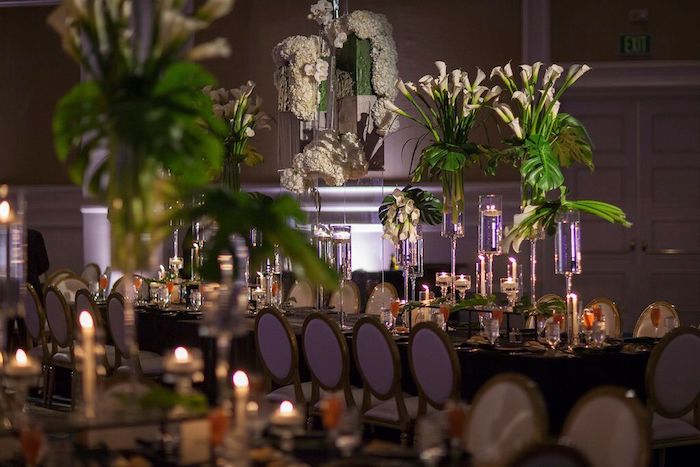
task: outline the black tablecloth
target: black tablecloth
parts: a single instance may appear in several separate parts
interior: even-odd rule
[[[496,350],[473,350],[458,347],[457,351],[461,369],[461,397],[470,402],[477,390],[490,378],[502,372],[515,372],[525,375],[537,383],[547,404],[552,432],[559,431],[568,412],[579,397],[591,388],[602,385],[615,385],[634,390],[641,400],[645,401],[644,378],[649,353],[630,354],[612,351],[573,356],[552,357],[541,354],[530,354],[512,353]],[[202,349],[206,362],[206,380],[203,389],[213,401],[215,386],[213,368],[215,356],[215,346],[212,338],[199,336],[200,321],[195,319],[182,319],[176,314],[140,309],[138,316],[138,331],[140,348],[161,353],[178,345],[198,347]],[[243,369],[253,373],[262,371],[256,354],[253,330],[253,319],[249,319],[249,333],[233,341],[231,356],[232,367]],[[403,390],[410,394],[416,394],[416,388],[409,370],[406,339],[399,339],[398,344],[402,366],[402,378]],[[298,312],[287,317],[299,337],[305,313]],[[302,380],[309,378],[303,355],[300,355],[300,371]],[[353,361],[351,377],[352,384],[362,386]],[[346,334],[352,359],[352,338],[350,334]]]

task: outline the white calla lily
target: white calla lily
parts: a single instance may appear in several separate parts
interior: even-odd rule
[[[446,63],[443,61],[437,61],[435,62],[434,62],[438,70],[439,74],[439,78],[442,79],[446,74]]]
[[[514,118],[513,120],[508,123],[508,125],[513,131],[515,135],[518,139],[522,139],[523,135],[521,127],[519,122],[519,118]]]
[[[560,108],[560,101],[556,101],[552,106],[551,111],[551,115],[554,119],[557,116]]]
[[[585,64],[582,65],[577,64],[570,66],[566,79],[567,85],[570,85],[577,81],[580,77],[591,69],[591,67]]]
[[[563,71],[564,71],[562,67],[556,64],[552,64],[545,72],[544,79],[543,77],[543,82],[545,86],[551,83],[553,85],[558,79],[562,75]]]
[[[513,74],[510,61],[503,67],[503,71],[506,77],[510,78],[514,77],[513,76]]]
[[[515,117],[509,105],[505,103],[499,103],[494,109],[499,116],[505,123],[509,123],[513,121]]]
[[[496,86],[492,87],[489,91],[484,98],[484,101],[487,102],[494,98],[499,96],[502,92],[502,88],[500,86],[496,85]]]

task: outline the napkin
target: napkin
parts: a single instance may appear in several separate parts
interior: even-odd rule
[[[546,348],[544,345],[539,342],[530,340],[532,341],[526,341],[525,346],[534,350],[545,350]]]
[[[485,338],[485,337],[477,335],[470,337],[467,341],[468,343],[473,344],[486,344],[490,342]]]

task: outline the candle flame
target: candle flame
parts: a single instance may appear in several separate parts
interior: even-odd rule
[[[509,261],[513,264],[516,263],[517,259],[516,261],[516,258],[512,257],[509,257]]]
[[[236,371],[233,375],[233,385],[237,388],[243,388],[248,387],[249,383],[249,380],[245,372],[238,370],[240,371]]]
[[[429,286],[426,284],[424,284],[422,285],[425,291],[425,292],[429,292]]]
[[[80,326],[84,329],[89,329],[93,328],[94,325],[93,320],[91,315],[88,311],[84,310],[80,312],[79,319]]]
[[[481,261],[484,261],[485,260],[485,256],[483,255],[478,255],[478,259]]]
[[[182,347],[178,347],[174,350],[174,354],[176,361],[182,362],[187,360],[189,356],[189,354],[186,348]]]
[[[6,222],[9,220],[10,214],[10,206],[8,202],[9,201],[3,201],[1,202],[0,203],[0,222]]]
[[[283,401],[280,405],[279,412],[283,414],[290,414],[293,412],[294,408],[293,404],[289,401]]]
[[[24,350],[20,348],[21,349],[17,349],[15,358],[18,365],[27,365],[28,361],[28,359],[27,355]]]

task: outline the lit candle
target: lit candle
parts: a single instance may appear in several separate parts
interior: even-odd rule
[[[460,274],[455,280],[455,286],[458,287],[463,287],[467,288],[469,287],[469,283],[468,278],[464,274]]]
[[[479,255],[479,273],[478,271],[479,279],[479,293],[482,295],[486,295],[486,260],[484,255]]]
[[[512,257],[509,258],[510,264],[510,268],[509,277],[513,279],[513,281],[517,282],[518,280],[517,267],[517,262],[516,258]]]
[[[569,340],[571,344],[578,344],[579,323],[578,308],[578,299],[577,294],[571,293],[567,296],[568,314],[568,319],[571,319],[571,326],[572,336],[569,336]]]
[[[96,388],[96,372],[95,349],[95,329],[93,320],[91,314],[87,311],[82,311],[79,316],[79,321],[82,334],[83,366],[82,383],[84,407],[84,416],[89,419],[95,418]]]
[[[430,290],[428,285],[427,284],[423,284],[423,286],[424,290],[419,292],[419,300],[425,304],[428,304],[430,300]]]
[[[451,275],[446,272],[440,272],[436,279],[436,285],[440,286],[441,285],[451,284]]]
[[[282,427],[296,427],[303,421],[301,415],[290,401],[283,401],[280,405],[278,410],[275,412],[271,418],[271,424]]]
[[[0,224],[6,224],[12,221],[12,213],[11,208],[9,202],[5,200],[5,201],[0,202]]]
[[[10,359],[9,363],[5,371],[6,374],[11,377],[24,377],[35,376],[41,373],[41,366],[30,357],[26,353],[22,348],[16,350],[15,357]]]
[[[176,376],[190,376],[197,372],[202,370],[203,366],[203,362],[200,355],[197,351],[197,349],[189,350],[184,347],[177,347],[172,353],[165,358],[164,367],[167,373]]]
[[[235,402],[236,429],[242,432],[245,428],[246,414],[246,408],[249,396],[249,380],[246,373],[240,370],[233,373],[233,379]]]

